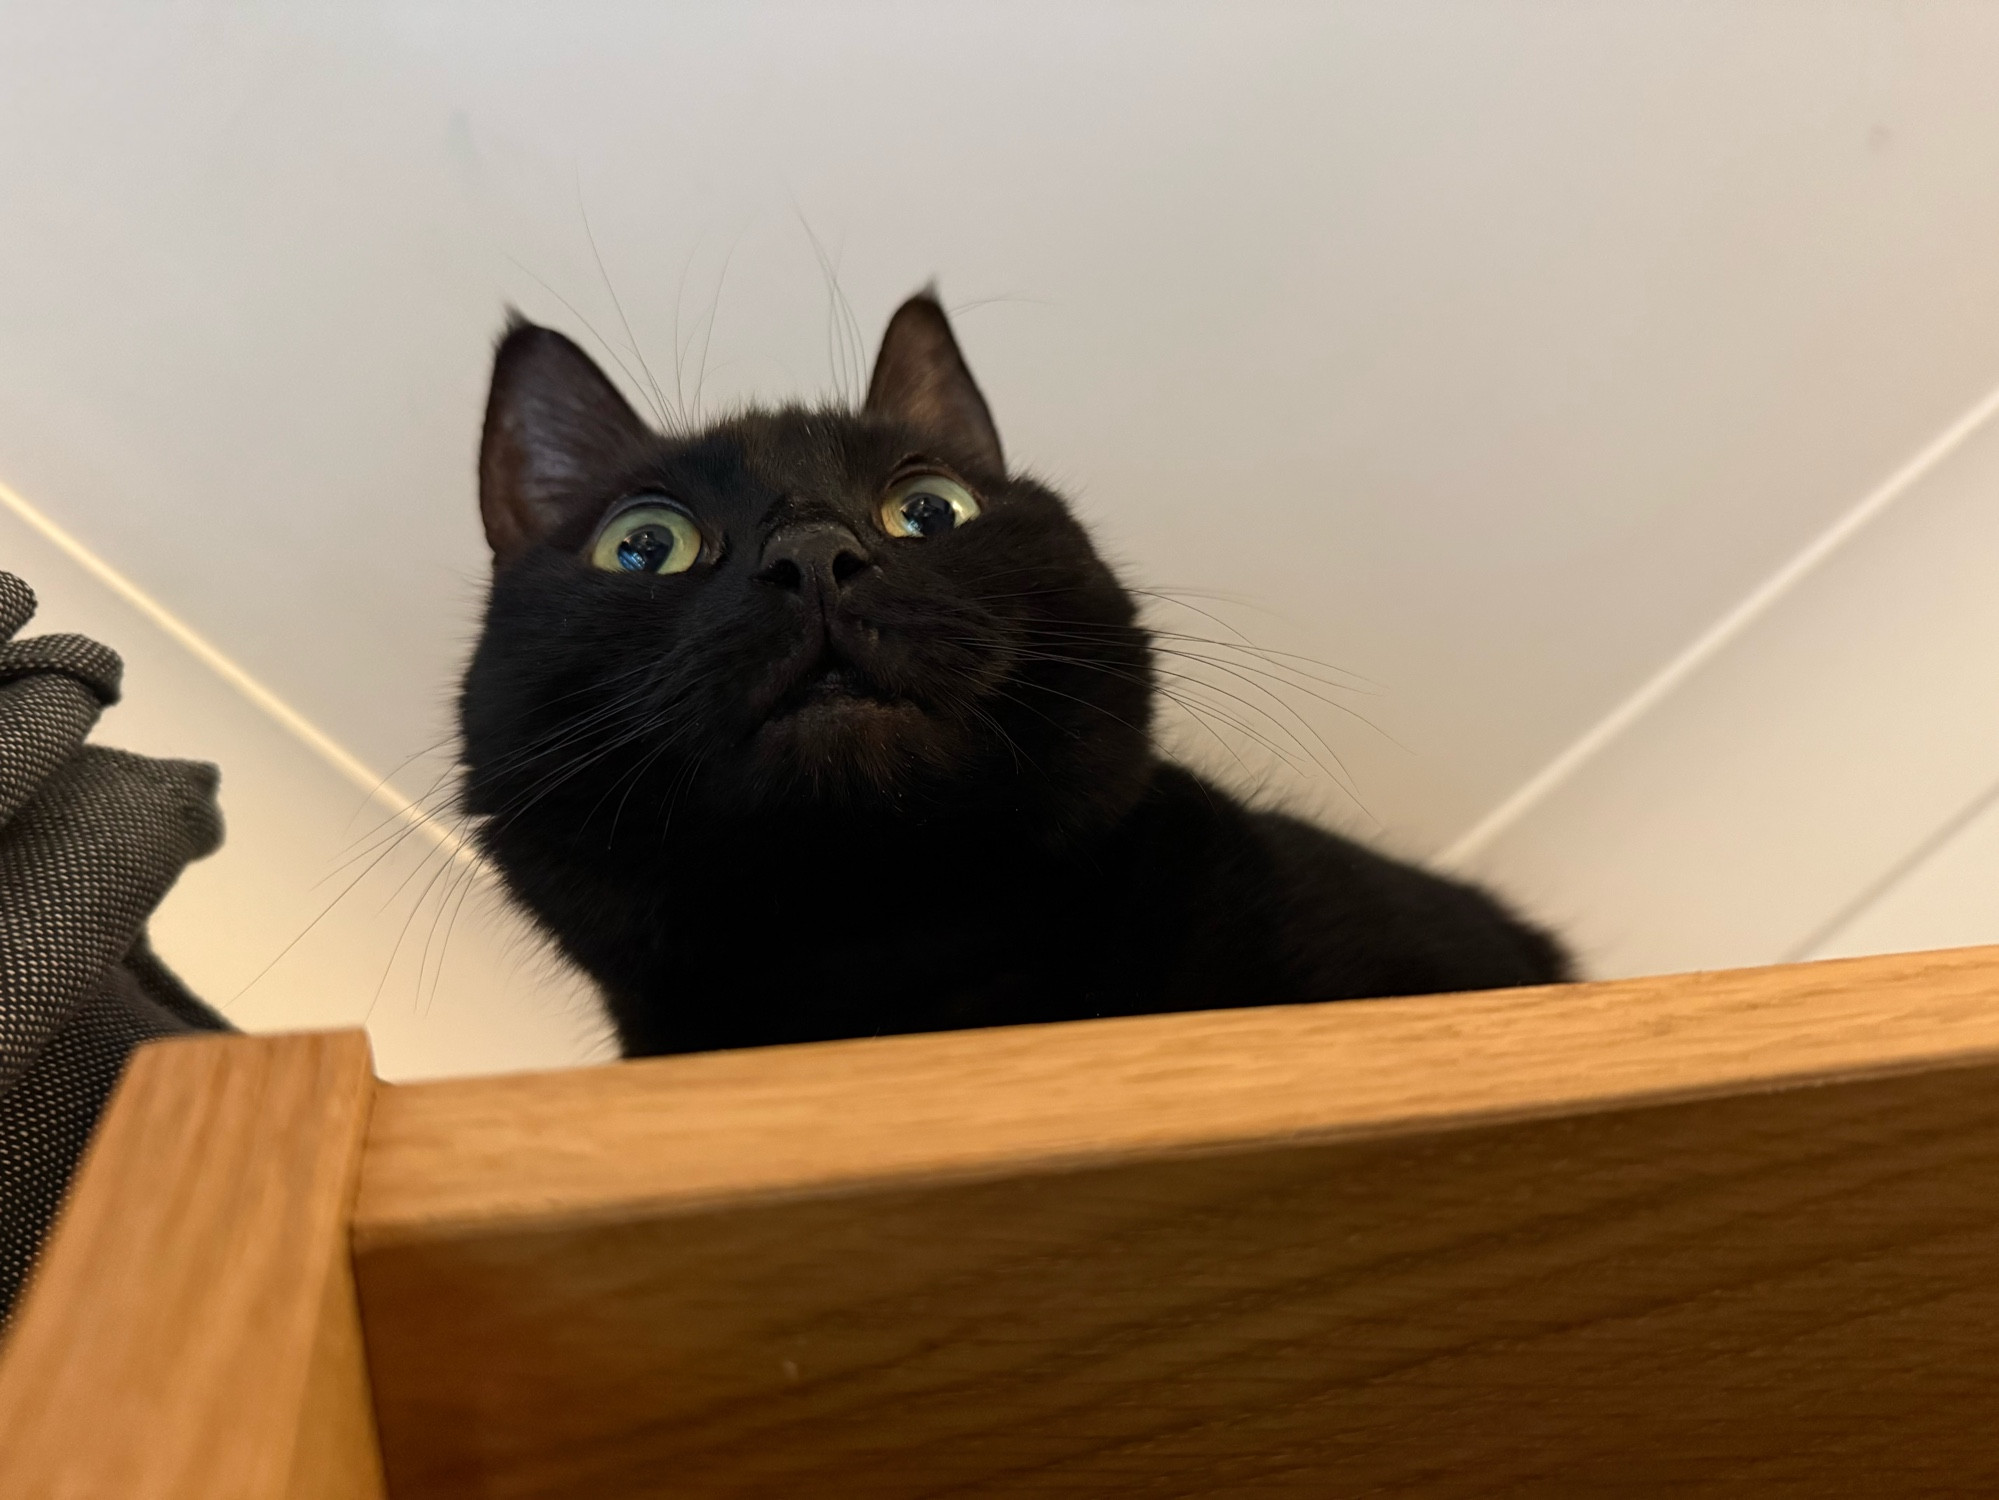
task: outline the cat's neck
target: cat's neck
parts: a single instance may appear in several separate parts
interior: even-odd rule
[[[488,826],[488,841],[512,856],[505,863],[555,859],[574,873],[624,893],[688,902],[739,901],[810,885],[824,905],[836,908],[915,872],[965,891],[1011,886],[1090,862],[1118,833],[1167,765],[1150,758],[1087,801],[1059,807],[1046,797],[997,798],[971,807],[942,807],[914,798],[897,805],[793,807],[707,818],[686,808],[657,828],[632,819],[609,831],[594,823],[574,829],[538,820],[538,827]]]

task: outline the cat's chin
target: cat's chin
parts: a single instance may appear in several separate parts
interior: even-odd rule
[[[766,756],[789,762],[816,775],[849,760],[860,770],[876,770],[885,755],[894,757],[913,740],[924,737],[927,716],[913,703],[845,692],[810,695],[769,718],[755,734],[756,750]]]

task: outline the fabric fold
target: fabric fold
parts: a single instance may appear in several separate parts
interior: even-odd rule
[[[225,1019],[194,997],[150,950],[145,923],[187,863],[214,851],[223,839],[214,766],[139,756],[84,743],[102,708],[118,700],[123,664],[110,649],[73,634],[9,640],[34,614],[34,595],[21,580],[0,572],[0,1319],[9,1311],[106,1099],[133,1048],[146,1040],[191,1031],[229,1029]]]

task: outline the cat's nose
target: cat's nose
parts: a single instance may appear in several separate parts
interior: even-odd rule
[[[758,579],[797,592],[815,591],[830,599],[854,576],[869,566],[871,561],[859,539],[844,527],[826,523],[784,529],[769,539],[763,551]]]

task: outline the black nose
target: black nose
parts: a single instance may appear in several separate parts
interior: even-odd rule
[[[870,560],[860,541],[844,527],[825,523],[781,530],[765,544],[758,579],[799,593],[811,589],[829,598],[835,596],[850,579],[870,565]]]

